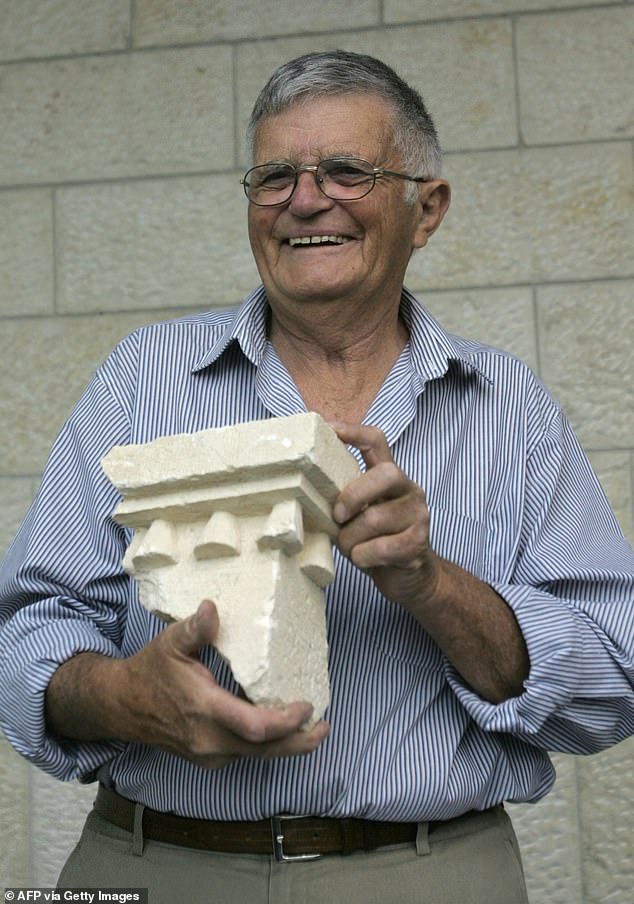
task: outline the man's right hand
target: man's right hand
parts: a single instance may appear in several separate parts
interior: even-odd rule
[[[311,714],[310,704],[296,702],[284,708],[258,707],[220,687],[212,674],[199,660],[198,653],[206,644],[214,645],[220,622],[213,603],[205,600],[193,616],[166,628],[145,647],[129,658],[117,660],[91,653],[80,654],[62,665],[53,675],[46,694],[46,716],[49,730],[60,736],[80,740],[116,739],[156,746],[208,768],[219,768],[239,757],[276,757],[311,753],[328,735],[328,723],[320,722],[309,731],[299,730]]]

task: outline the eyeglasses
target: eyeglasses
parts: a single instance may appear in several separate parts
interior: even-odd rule
[[[374,166],[362,158],[344,156],[325,159],[314,165],[295,165],[283,162],[273,162],[259,165],[249,169],[241,180],[245,194],[251,204],[262,207],[283,205],[291,199],[297,185],[299,175],[304,172],[311,172],[319,189],[328,198],[339,201],[354,201],[362,198],[371,192],[379,178],[392,177],[414,182],[423,182],[430,181],[425,177],[411,176]]]

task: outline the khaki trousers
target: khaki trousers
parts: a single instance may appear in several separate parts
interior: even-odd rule
[[[519,852],[510,820],[501,807],[481,814],[470,814],[428,830],[426,822],[419,825],[417,842],[348,855],[327,855],[315,861],[279,863],[267,855],[228,854],[200,851],[151,841],[113,826],[95,813],[90,814],[79,842],[59,877],[58,888],[149,888],[149,904],[309,904],[467,904],[528,904]]]

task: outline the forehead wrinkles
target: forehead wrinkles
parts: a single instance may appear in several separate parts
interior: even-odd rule
[[[382,98],[362,95],[329,95],[294,103],[279,112],[262,118],[255,133],[254,162],[284,161],[296,164],[313,164],[330,157],[349,156],[361,157],[375,164],[382,164],[399,155],[394,143],[394,124],[393,111]]]

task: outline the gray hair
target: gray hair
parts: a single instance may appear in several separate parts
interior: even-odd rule
[[[249,121],[246,136],[248,158],[253,160],[257,129],[261,119],[278,113],[299,100],[307,100],[326,95],[372,93],[389,102],[394,114],[394,141],[409,174],[430,179],[439,178],[441,170],[441,151],[434,123],[419,93],[410,86],[390,67],[374,57],[342,50],[309,53],[281,65],[272,75],[258,96]]]

